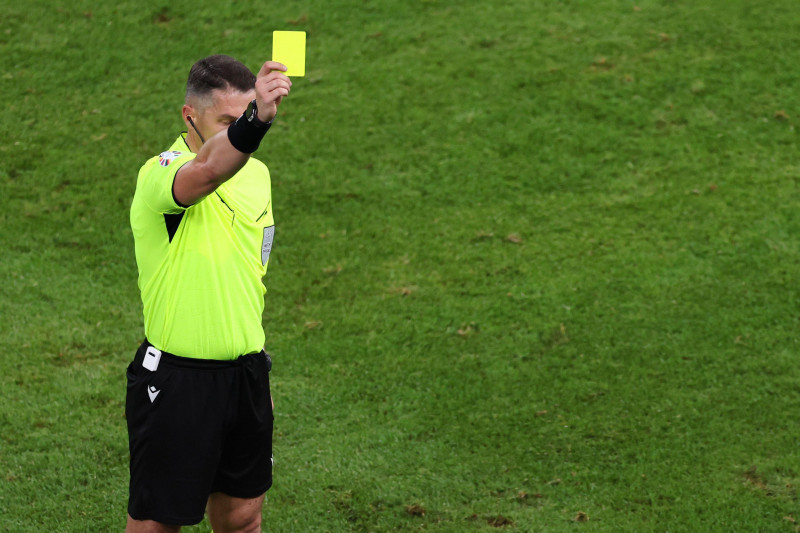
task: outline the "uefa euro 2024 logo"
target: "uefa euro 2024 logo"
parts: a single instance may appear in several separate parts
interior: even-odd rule
[[[159,161],[160,165],[166,167],[175,159],[182,155],[182,152],[178,151],[164,151],[159,156]]]

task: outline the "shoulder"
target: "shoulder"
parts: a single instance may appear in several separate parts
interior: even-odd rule
[[[253,183],[259,183],[270,182],[271,178],[269,170],[266,164],[252,157],[251,157],[245,165],[239,172],[239,173],[245,181]]]
[[[197,155],[179,145],[183,140],[179,138],[171,147],[148,159],[139,170],[134,198],[134,204],[138,205],[143,203],[151,210],[162,213],[176,212],[185,209],[175,201],[172,191],[172,185],[177,171],[185,164],[192,160]]]
[[[141,168],[142,170],[146,169],[153,169],[153,167],[159,167],[162,169],[167,169],[173,166],[173,164],[181,161],[185,162],[197,155],[190,150],[182,135],[176,139],[168,149],[162,151],[148,159]]]
[[[261,161],[251,156],[245,166],[250,171],[258,172],[262,172],[268,174],[269,174],[268,166]]]
[[[139,173],[140,179],[143,174],[173,175],[181,166],[195,157],[197,155],[188,150],[180,150],[173,148],[160,153],[148,159],[141,167]]]

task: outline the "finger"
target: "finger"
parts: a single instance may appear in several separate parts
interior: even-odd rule
[[[264,110],[265,112],[272,109],[273,113],[284,97],[288,96],[289,92],[287,88],[279,88],[269,92],[258,96],[258,101],[259,111]]]
[[[260,77],[268,74],[274,70],[287,72],[288,68],[284,64],[274,61],[266,61],[262,66],[257,76]]]
[[[287,80],[278,78],[270,79],[263,78],[257,82],[255,89],[257,94],[265,93],[273,90],[278,87],[283,87],[291,90],[292,83]]]
[[[291,85],[292,83],[291,79],[280,71],[273,71],[268,74],[264,76],[257,78],[257,83],[267,83],[273,80],[280,79],[285,81]]]
[[[289,95],[289,90],[285,88],[278,88],[268,93],[269,97],[265,100],[274,101],[277,105],[281,99]]]
[[[274,72],[267,76],[262,77],[257,79],[256,86],[265,86],[275,82],[279,82],[288,86],[292,86],[292,81],[286,76],[278,72]]]
[[[285,85],[273,85],[275,86],[264,87],[257,91],[257,97],[265,102],[273,100],[278,96],[286,96],[290,93],[290,88]]]
[[[292,85],[290,81],[278,78],[263,82],[258,85],[258,89],[265,91],[270,91],[278,87],[283,87],[287,89],[290,89]]]

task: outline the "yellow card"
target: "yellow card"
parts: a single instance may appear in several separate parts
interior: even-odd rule
[[[272,60],[282,63],[289,69],[284,73],[288,76],[304,76],[305,72],[306,31],[273,31],[273,51]]]

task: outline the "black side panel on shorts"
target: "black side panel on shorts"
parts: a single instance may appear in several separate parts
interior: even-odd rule
[[[176,214],[164,214],[165,223],[168,234],[169,242],[171,242],[179,226],[183,216],[184,212]]]

